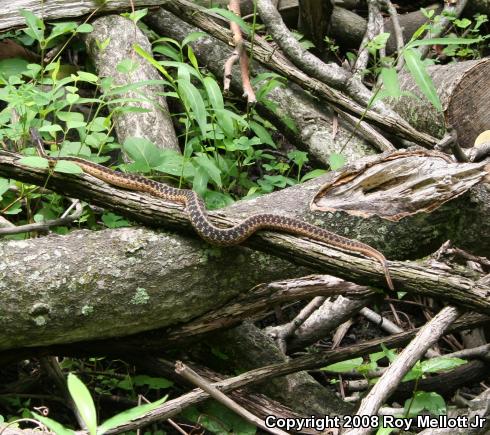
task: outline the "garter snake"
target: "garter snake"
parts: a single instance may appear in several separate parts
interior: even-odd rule
[[[367,244],[341,236],[319,227],[300,220],[280,215],[267,213],[252,215],[233,227],[225,228],[217,227],[210,221],[203,201],[194,191],[172,187],[139,175],[115,171],[98,164],[76,157],[53,157],[46,154],[42,139],[37,131],[31,127],[31,136],[40,155],[52,163],[61,160],[74,162],[85,172],[112,185],[135,191],[146,192],[156,197],[173,202],[183,204],[191,224],[200,237],[211,244],[222,246],[238,245],[257,231],[263,229],[270,229],[307,237],[341,249],[345,251],[358,253],[376,260],[382,265],[388,287],[394,290],[386,259],[382,253]]]

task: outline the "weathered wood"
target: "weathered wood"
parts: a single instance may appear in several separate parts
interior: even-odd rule
[[[256,106],[259,112],[273,123],[298,148],[309,152],[310,157],[326,167],[329,165],[329,154],[342,151],[348,161],[352,162],[375,151],[366,142],[357,136],[354,128],[340,119],[335,137],[333,137],[335,114],[329,105],[321,104],[308,93],[297,86],[289,84],[273,88],[266,96],[266,101],[260,99]],[[231,54],[232,50],[229,45],[211,36],[205,35],[190,44],[201,65],[205,65],[216,77],[222,78],[224,64]],[[145,23],[162,36],[166,36],[181,42],[188,34],[201,30],[190,25],[169,11],[161,8],[144,19]],[[241,78],[238,66],[233,71],[232,89],[239,95],[241,94]],[[272,72],[255,62],[253,68],[253,74]],[[296,129],[290,128],[292,123]]]
[[[44,184],[58,192],[89,200],[95,204],[110,208],[133,219],[149,224],[189,230],[189,223],[178,205],[166,203],[148,195],[115,189],[90,176],[68,177],[55,173],[51,175],[46,184],[46,171],[24,167],[15,162],[15,158],[0,152],[0,175],[24,181]],[[218,213],[212,213],[210,218],[214,222],[225,226],[241,222],[244,216],[276,210],[279,203],[282,213],[321,225],[340,233],[350,229],[349,238],[363,233],[363,240],[376,246],[391,246],[395,253],[401,243],[395,232],[399,228],[392,223],[382,222],[376,218],[363,220],[352,216],[338,215],[335,220],[330,213],[312,215],[307,208],[313,192],[326,178],[320,179],[249,201],[245,201]],[[386,287],[382,268],[375,262],[330,248],[321,243],[289,235],[263,231],[246,241],[246,245],[283,257],[299,264],[355,282]],[[483,312],[490,312],[489,286],[483,282],[478,283],[444,269],[426,268],[414,263],[389,261],[389,267],[398,291],[406,291],[431,296]],[[421,240],[435,232],[433,225],[428,225],[424,234],[424,227],[410,227],[406,241],[419,236]],[[437,222],[442,218],[448,218],[447,205],[458,208],[457,204],[452,201],[437,210],[443,214],[438,217],[433,213],[429,216]],[[384,240],[380,240],[380,234],[385,234]],[[419,218],[411,224],[421,223]]]
[[[427,69],[434,83],[443,107],[443,112],[438,112],[423,95],[410,74],[400,74],[400,85],[402,89],[418,96],[420,98],[402,97],[396,101],[391,101],[395,110],[417,128],[436,137],[442,137],[449,125],[456,130],[459,143],[462,147],[472,147],[478,135],[489,128],[490,122],[490,59],[486,58],[477,60],[461,62],[452,64],[431,66]]]
[[[137,227],[97,232],[77,231],[65,236],[53,236],[22,241],[0,241],[0,297],[4,302],[0,307],[0,349],[42,346],[128,335],[161,327],[181,324],[220,306],[246,292],[259,283],[284,277],[301,276],[308,271],[303,268],[294,267],[291,263],[241,247],[224,250],[211,247],[204,242],[171,233],[157,232]]]
[[[81,17],[88,14],[94,13],[106,13],[114,11],[120,12],[126,10],[131,10],[133,4],[135,8],[150,6],[157,6],[162,4],[162,0],[109,0],[105,1],[95,0],[47,0],[40,2],[37,0],[17,0],[8,2],[2,2],[2,7],[0,10],[0,31],[7,30],[14,27],[20,27],[25,26],[25,19],[20,13],[22,9],[29,10],[44,20],[48,20],[63,19]]]

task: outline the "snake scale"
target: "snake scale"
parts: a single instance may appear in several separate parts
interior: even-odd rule
[[[209,220],[205,205],[197,193],[191,190],[176,188],[155,181],[139,175],[115,171],[98,164],[76,157],[53,157],[46,154],[42,139],[36,129],[31,129],[31,136],[40,155],[52,163],[61,160],[74,162],[85,172],[112,185],[131,190],[146,192],[159,198],[184,205],[191,224],[200,237],[211,244],[221,246],[230,246],[240,244],[248,238],[258,230],[267,229],[277,230],[314,239],[349,252],[354,252],[375,259],[382,265],[388,286],[392,291],[394,288],[386,260],[382,253],[367,244],[341,236],[303,221],[281,215],[265,213],[252,215],[233,227],[225,228],[217,227]]]

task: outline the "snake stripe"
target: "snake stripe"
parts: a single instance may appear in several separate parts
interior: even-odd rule
[[[145,192],[168,201],[179,203],[184,205],[191,224],[201,238],[212,244],[220,246],[230,246],[240,244],[257,231],[265,229],[277,230],[292,234],[309,237],[345,251],[358,253],[376,260],[382,265],[389,289],[394,290],[394,286],[391,278],[386,259],[383,254],[367,244],[341,236],[319,227],[297,219],[275,214],[256,214],[247,218],[240,223],[232,227],[226,228],[217,227],[210,221],[203,201],[193,190],[175,188],[136,174],[129,174],[115,171],[98,164],[76,157],[51,157],[46,154],[41,137],[35,129],[31,129],[31,134],[40,155],[52,162],[63,160],[74,162],[85,172],[112,185],[131,190]]]

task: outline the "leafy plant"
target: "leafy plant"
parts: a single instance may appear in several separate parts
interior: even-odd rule
[[[156,408],[166,401],[167,396],[155,402],[135,407],[115,415],[98,426],[95,405],[88,389],[75,375],[70,373],[68,376],[68,389],[76,407],[90,435],[103,435],[108,430],[138,418]],[[32,413],[33,417],[39,421],[58,435],[75,435],[74,431],[65,427],[54,420],[36,413]]]
[[[467,362],[459,358],[441,357],[418,361],[404,377],[402,382],[415,381],[415,384],[413,396],[405,402],[404,417],[412,417],[417,415],[424,410],[426,410],[436,415],[445,413],[446,407],[444,399],[438,394],[434,392],[426,392],[418,390],[418,384],[420,380],[430,373],[439,373],[453,369]],[[396,353],[382,345],[382,351],[374,353],[369,355],[369,362],[365,362],[361,357],[332,364],[321,369],[322,370],[341,373],[356,371],[365,377],[369,371],[373,371],[379,368],[378,363],[382,358],[387,358],[391,364],[396,358]],[[369,381],[376,382],[376,378]]]

